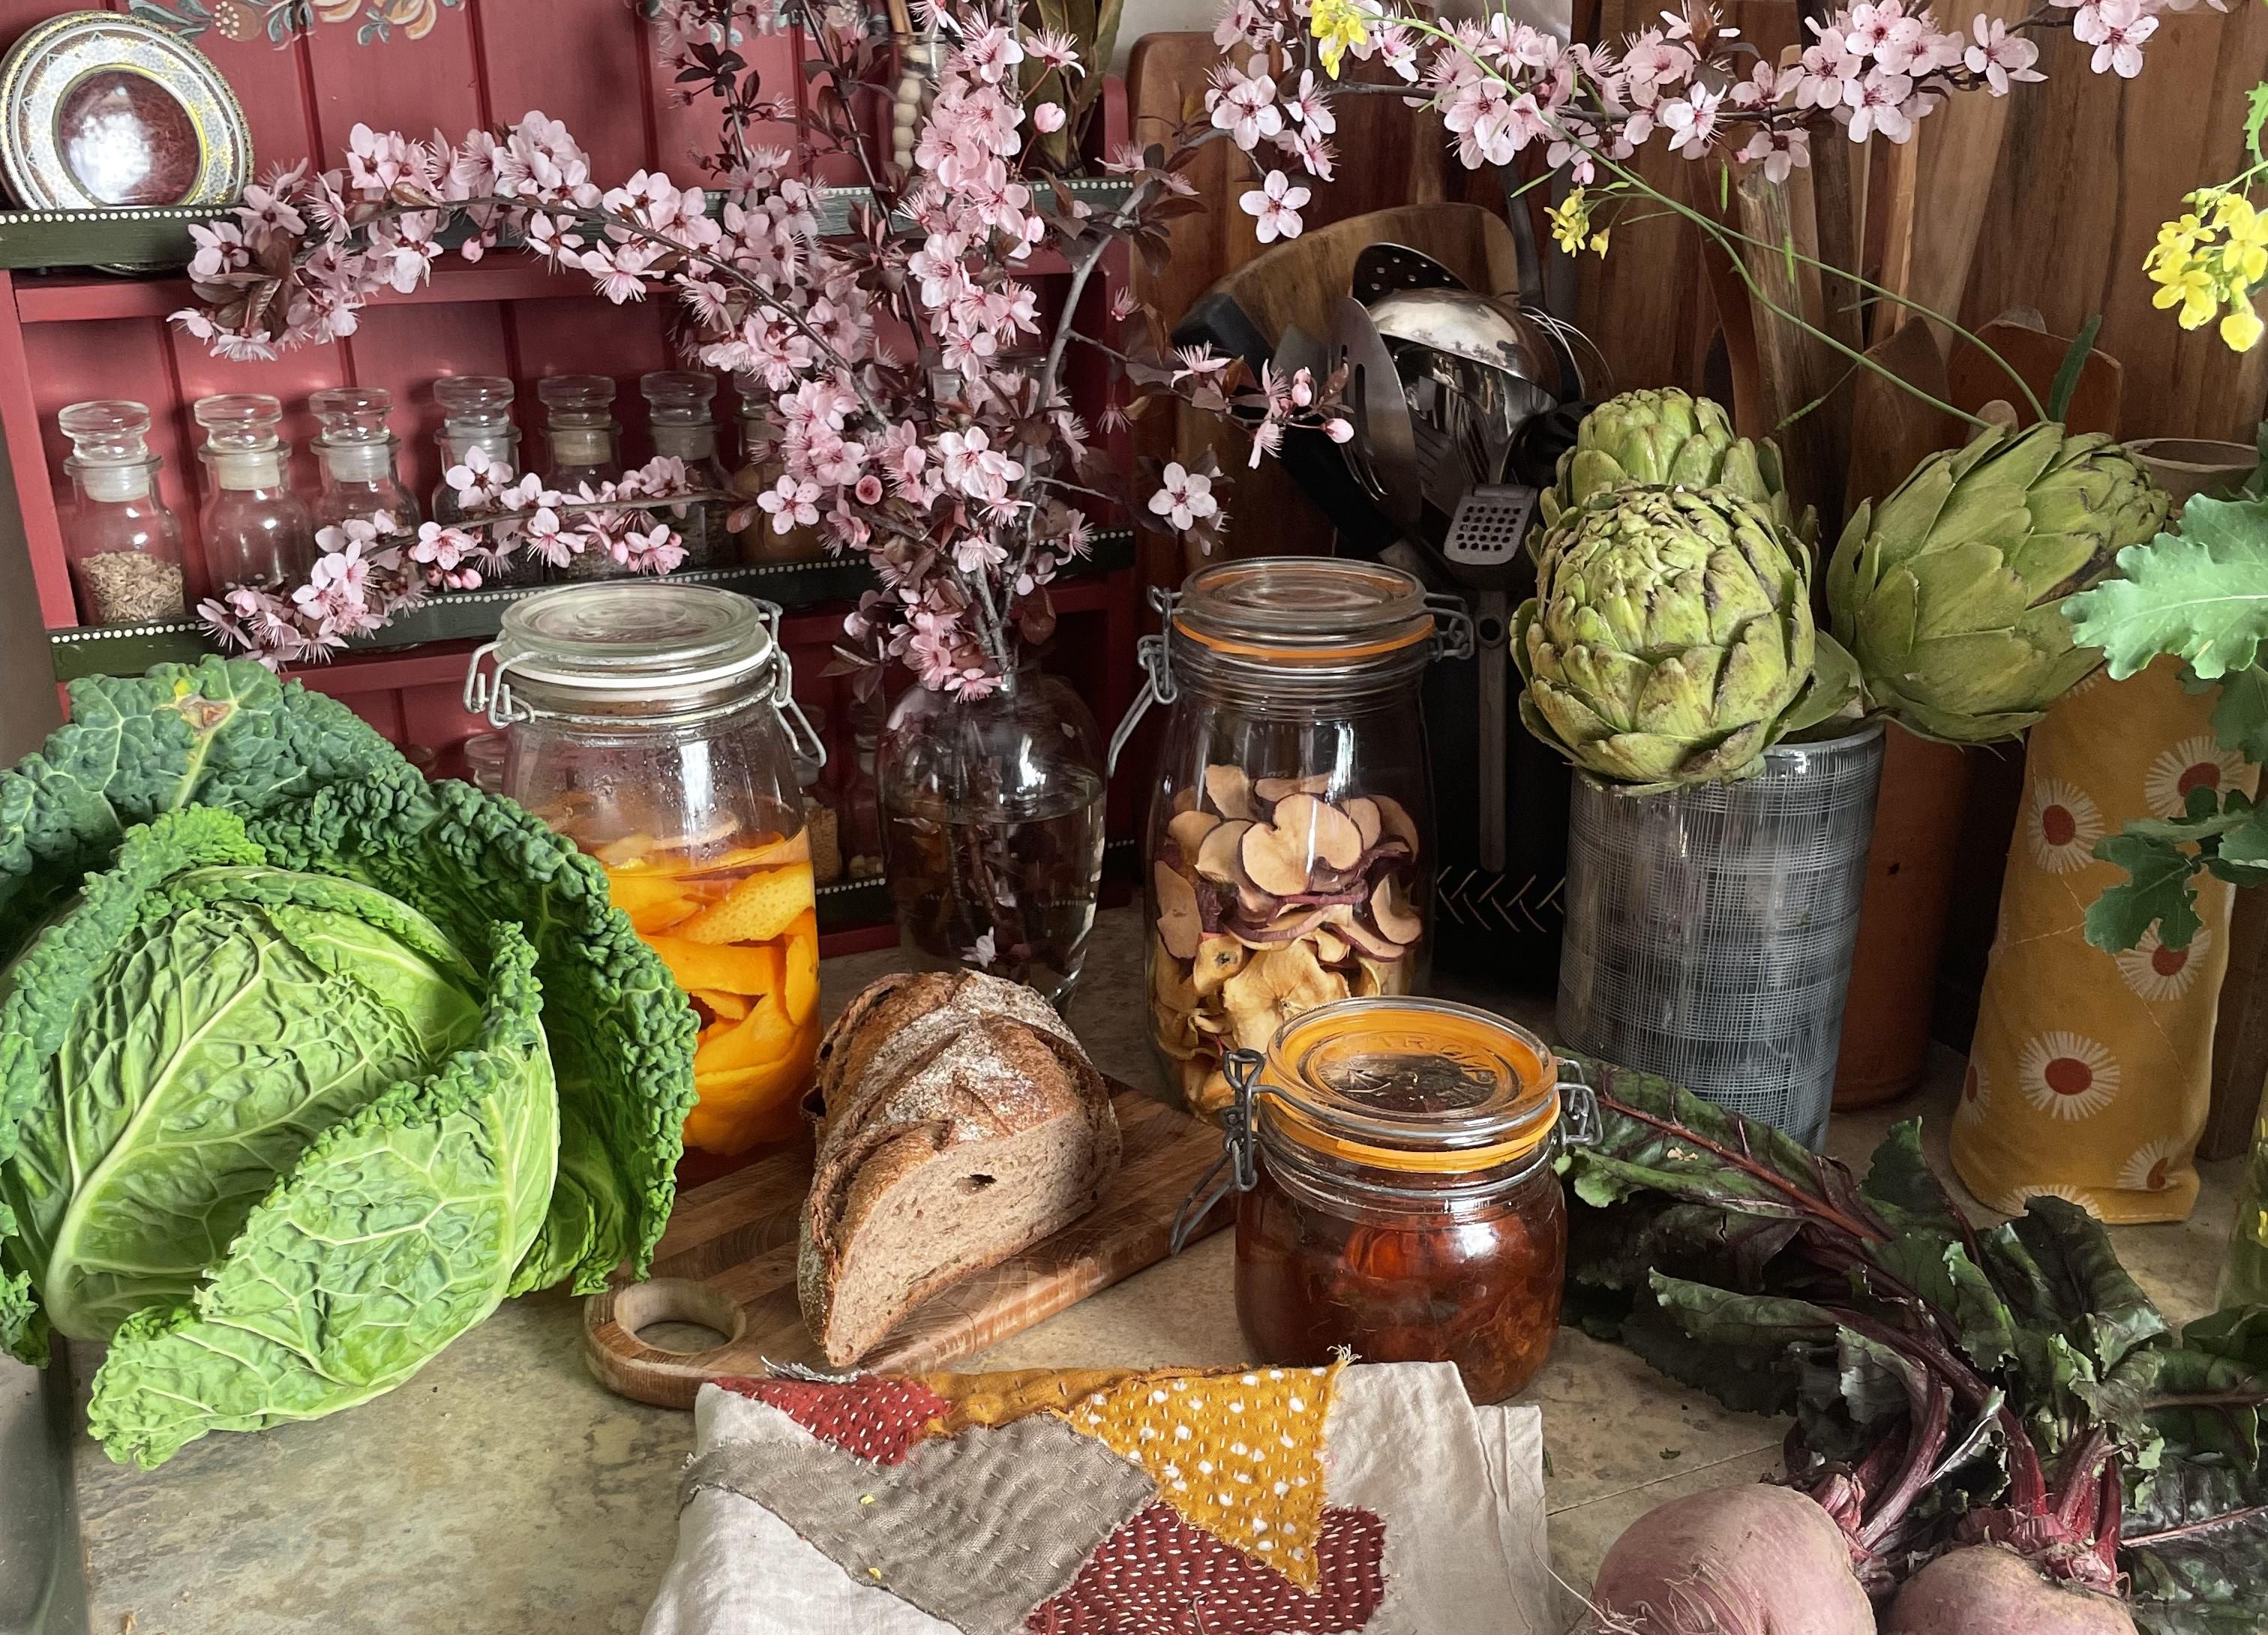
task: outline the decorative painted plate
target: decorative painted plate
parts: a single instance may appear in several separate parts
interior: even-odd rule
[[[0,166],[10,194],[23,208],[77,210],[225,203],[233,199],[252,177],[252,144],[242,108],[225,79],[204,54],[171,33],[129,18],[102,11],[78,11],[53,18],[27,30],[0,64]]]

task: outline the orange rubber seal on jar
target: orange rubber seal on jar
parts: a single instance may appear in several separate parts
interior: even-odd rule
[[[1256,1097],[1266,1100],[1270,1130],[1308,1150],[1383,1170],[1441,1175],[1499,1168],[1528,1160],[1550,1138],[1559,1119],[1558,1063],[1541,1040],[1507,1020],[1476,1008],[1428,999],[1371,998],[1336,1001],[1295,1018],[1277,1032],[1255,1086]]]
[[[1313,662],[1336,662],[1366,659],[1397,652],[1432,638],[1435,622],[1430,615],[1415,621],[1399,635],[1367,644],[1300,648],[1235,641],[1197,631],[1180,617],[1174,620],[1174,629],[1192,642],[1209,650],[1231,656],[1292,663]]]

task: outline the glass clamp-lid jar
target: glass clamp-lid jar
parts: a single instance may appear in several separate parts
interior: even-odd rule
[[[1263,1049],[1282,1021],[1333,998],[1408,993],[1422,989],[1432,903],[1433,845],[1431,783],[1419,688],[1433,658],[1470,654],[1473,627],[1461,603],[1430,597],[1415,577],[1384,563],[1284,556],[1217,563],[1193,573],[1177,595],[1160,598],[1167,629],[1139,644],[1148,680],[1113,741],[1114,762],[1150,701],[1170,705],[1145,827],[1145,869],[1152,1039],[1170,1080],[1194,1110],[1218,1114],[1233,1093],[1221,1063],[1227,1049]]]
[[[498,638],[472,654],[463,703],[504,733],[501,791],[576,844],[603,868],[610,897],[684,990],[702,1024],[693,1066],[697,1101],[684,1128],[687,1145],[723,1154],[796,1136],[819,1035],[817,924],[812,857],[798,777],[798,761],[824,764],[826,749],[792,697],[791,666],[778,641],[779,608],[717,586],[617,580],[559,587],[529,595],[506,609]]]
[[[1369,1361],[1452,1361],[1475,1403],[1495,1402],[1521,1389],[1546,1360],[1557,1324],[1567,1239],[1565,1205],[1554,1160],[1564,1145],[1591,1145],[1601,1131],[1596,1099],[1573,1064],[1558,1061],[1535,1035],[1484,1010],[1425,998],[1357,998],[1322,1005],[1283,1026],[1264,1054],[1232,1049],[1226,1065],[1234,1085],[1222,1160],[1183,1206],[1173,1230],[1177,1250],[1220,1198],[1235,1192],[1235,1297],[1241,1329],[1256,1360],[1303,1366],[1323,1363],[1342,1346]]]

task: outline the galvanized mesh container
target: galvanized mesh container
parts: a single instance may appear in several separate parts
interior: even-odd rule
[[[1757,777],[1647,795],[1626,795],[1585,775],[1576,777],[1571,805],[1565,935],[1557,1012],[1557,1032],[1570,1048],[1669,1079],[1819,1149],[1824,1140],[1883,751],[1879,723],[1838,740],[1775,747]]]

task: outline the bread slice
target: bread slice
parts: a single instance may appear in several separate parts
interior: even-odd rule
[[[802,1223],[798,1291],[806,1320],[830,1364],[845,1366],[875,1347],[906,1314],[946,1286],[1024,1250],[1079,1219],[1100,1200],[1120,1161],[1120,1136],[1108,1087],[1056,1013],[1033,991],[972,972],[885,978],[853,1000],[821,1045],[821,1118],[817,1169]]]

